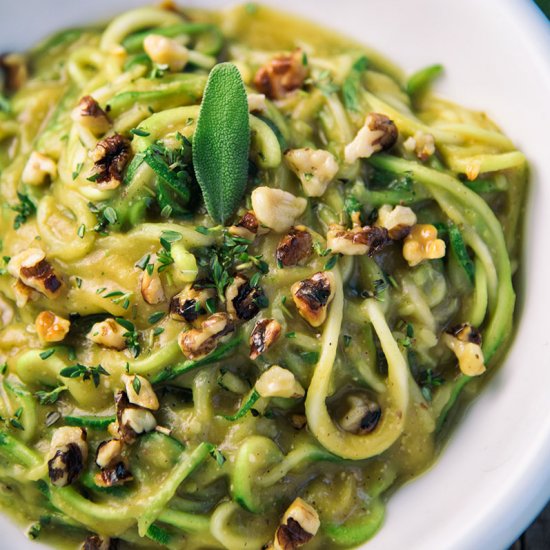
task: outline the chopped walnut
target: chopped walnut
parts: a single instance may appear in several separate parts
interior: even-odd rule
[[[299,177],[303,188],[306,195],[312,197],[318,197],[324,194],[328,186],[337,174],[339,167],[334,155],[328,151],[320,149],[304,148],[288,150],[285,154],[285,158],[292,171]]]
[[[407,151],[415,153],[420,160],[425,161],[435,153],[435,143],[433,135],[425,133],[421,131],[417,131],[414,136],[410,136],[408,139],[404,141],[403,146]]]
[[[101,108],[96,100],[91,96],[88,95],[81,98],[77,107],[72,111],[71,116],[72,120],[91,131],[96,136],[102,135],[108,131],[111,125],[111,123],[105,111]]]
[[[250,337],[250,358],[254,360],[270,348],[275,342],[279,338],[282,328],[279,322],[274,319],[263,319],[256,322]]]
[[[49,157],[39,152],[33,151],[30,155],[22,173],[21,178],[24,184],[35,186],[40,186],[55,179],[57,175],[57,165],[55,161]]]
[[[70,330],[70,321],[56,315],[50,311],[42,311],[37,317],[35,321],[35,326],[39,337],[42,342],[59,342],[63,340]]]
[[[251,286],[248,279],[242,275],[237,275],[232,284],[227,287],[225,295],[227,306],[227,312],[235,316],[239,319],[247,321],[255,317],[260,312],[260,306],[258,303],[265,295],[262,289],[256,286]]]
[[[94,475],[94,483],[100,487],[111,487],[123,485],[133,480],[134,479],[132,474],[128,469],[127,463],[121,460],[115,464],[104,468],[99,472]]]
[[[107,537],[101,537],[98,535],[89,535],[85,540],[80,550],[118,550],[118,540]]]
[[[326,318],[328,306],[334,297],[335,288],[334,275],[329,271],[325,272],[318,272],[308,279],[296,282],[292,285],[291,290],[294,302],[300,314],[311,326],[316,327],[322,325]]]
[[[159,410],[159,402],[151,384],[146,378],[135,374],[130,375],[124,374],[121,379],[124,384],[129,402],[150,410]]]
[[[123,391],[119,391],[115,396],[116,414],[117,419],[116,428],[116,436],[129,444],[133,443],[138,435],[155,430],[157,425],[156,420],[151,411],[129,403],[127,394]]]
[[[265,113],[267,108],[266,103],[266,96],[263,94],[256,94],[248,94],[247,96],[249,111],[259,113]]]
[[[393,240],[402,240],[409,234],[412,227],[416,224],[417,220],[416,214],[414,212],[411,208],[398,205],[392,208],[390,205],[383,205],[378,211],[378,218],[376,224],[378,226],[387,229],[389,237]]]
[[[165,295],[163,285],[159,274],[156,270],[151,274],[146,270],[144,270],[140,278],[140,286],[142,297],[147,304],[153,305],[157,305],[165,300]],[[154,263],[156,259],[155,257],[150,260]]]
[[[345,149],[345,159],[346,163],[350,164],[361,158],[369,158],[374,153],[389,149],[396,143],[398,135],[398,131],[394,122],[385,115],[377,113],[371,113],[367,115],[364,126],[360,129],[353,141],[348,144]]]
[[[276,258],[279,265],[285,267],[295,266],[307,261],[312,251],[313,245],[313,241],[310,233],[302,226],[298,226],[290,229],[288,233],[279,240],[276,252]]]
[[[184,46],[175,40],[161,35],[154,34],[150,34],[143,40],[143,47],[146,53],[154,63],[163,66],[167,66],[171,72],[177,72],[182,71],[189,59],[189,50]]]
[[[276,56],[258,70],[254,78],[254,85],[259,92],[264,94],[270,99],[282,99],[295,90],[301,88],[308,73],[307,67],[303,62],[303,55],[302,51],[298,49],[290,54],[284,54]]]
[[[405,239],[402,252],[405,259],[411,267],[415,266],[427,259],[436,259],[444,257],[446,249],[445,242],[437,237],[437,231],[436,227],[430,224],[416,224],[411,230],[409,234]]]
[[[483,352],[481,347],[482,341],[480,332],[474,327],[468,323],[465,323],[454,327],[447,331],[442,337],[443,342],[453,351],[457,358],[459,363],[459,367],[463,374],[470,376],[477,376],[483,374],[486,370]]]
[[[249,241],[253,241],[258,233],[259,228],[259,224],[257,219],[253,211],[247,211],[236,224],[231,226],[228,230],[231,235],[245,239]]]
[[[103,189],[107,190],[116,188],[122,183],[123,177],[123,171],[130,157],[131,150],[129,140],[118,134],[114,134],[98,142],[95,148],[91,153],[91,157],[94,163],[94,170],[92,177],[97,184]]]
[[[75,427],[67,427],[65,426],[57,429],[54,433],[51,441],[49,458],[48,463],[48,472],[51,483],[56,486],[61,487],[69,485],[78,478],[84,467],[88,454],[87,434],[85,428]]]
[[[255,389],[261,397],[302,398],[305,394],[305,390],[297,380],[292,372],[277,365],[271,367],[260,376],[255,385]]]
[[[277,232],[283,232],[289,229],[303,213],[306,209],[307,205],[307,200],[301,197],[297,197],[291,193],[278,189],[272,188],[265,186],[255,188],[251,195],[251,199],[254,212],[259,222],[264,225]]]
[[[46,255],[41,249],[35,248],[30,248],[12,257],[7,266],[8,272],[14,277],[19,278],[24,285],[39,292],[49,298],[54,298],[59,295],[62,285],[62,283],[55,273],[52,267],[46,259]]]
[[[275,534],[274,543],[274,550],[293,550],[309,542],[316,534],[320,526],[319,516],[315,509],[298,496],[293,502],[286,511]]]
[[[113,319],[107,319],[93,325],[87,336],[88,339],[93,342],[104,347],[118,350],[122,350],[126,348],[126,340],[124,335],[128,330]]]
[[[190,359],[196,359],[207,355],[216,348],[220,338],[234,330],[234,324],[230,316],[226,313],[215,313],[201,323],[200,329],[192,329],[180,334],[178,340],[179,345],[184,355]]]
[[[183,290],[171,298],[169,309],[171,318],[178,321],[183,321],[192,322],[197,320],[199,316],[204,314],[207,300],[214,298],[215,294],[215,290],[210,288],[199,289],[195,288],[190,284]]]
[[[349,395],[347,398],[347,410],[344,415],[339,421],[340,427],[345,431],[361,435],[368,434],[375,430],[382,416],[382,412],[379,404],[369,398],[365,395]]]
[[[337,224],[330,225],[327,234],[327,247],[333,253],[338,253],[346,255],[362,255],[366,254],[372,256],[386,246],[390,242],[387,229],[375,226],[361,226],[359,213],[355,212],[352,216],[353,220],[353,228],[348,230],[344,226]]]

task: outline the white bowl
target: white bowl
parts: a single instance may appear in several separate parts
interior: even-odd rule
[[[498,550],[506,548],[539,512],[550,496],[550,321],[550,261],[548,239],[550,232],[550,62],[550,26],[533,4],[525,0],[367,0],[268,0],[264,2],[311,18],[377,48],[410,72],[437,61],[446,65],[445,78],[437,85],[441,93],[457,102],[486,111],[527,155],[532,169],[530,200],[527,206],[525,247],[522,266],[523,280],[518,307],[516,340],[504,365],[468,411],[435,466],[430,471],[398,491],[390,501],[386,521],[380,533],[366,546],[370,550]],[[28,0],[9,2],[0,0],[0,51],[26,47],[58,28],[104,19],[143,2],[134,0],[95,0],[91,2]],[[19,529],[0,517],[0,549],[32,550],[38,546],[26,540]],[[225,0],[192,1],[184,5],[221,6],[229,3]]]

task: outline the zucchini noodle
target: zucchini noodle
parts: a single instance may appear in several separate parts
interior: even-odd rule
[[[486,115],[433,96],[429,85],[443,69],[436,64],[406,78],[401,70],[374,51],[312,24],[264,7],[248,4],[217,12],[164,5],[123,12],[106,24],[61,31],[25,53],[0,57],[0,460],[1,509],[25,525],[31,537],[57,548],[87,547],[258,550],[262,548],[354,548],[383,528],[386,499],[398,486],[431,466],[464,408],[503,359],[514,328],[515,287],[521,249],[521,222],[528,172],[526,158]]]

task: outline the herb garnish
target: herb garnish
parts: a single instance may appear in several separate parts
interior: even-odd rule
[[[130,351],[134,357],[138,357],[141,351],[141,347],[139,341],[139,333],[136,329],[135,325],[130,321],[123,318],[118,317],[114,320],[124,328],[128,331],[124,333],[123,336],[125,339],[127,347]]]
[[[83,381],[92,380],[95,387],[99,386],[101,375],[110,376],[110,375],[101,365],[93,366],[87,366],[77,363],[78,364],[63,368],[59,373],[62,377],[74,379],[82,377]]]
[[[28,195],[18,192],[17,191],[17,196],[19,200],[19,204],[11,207],[12,210],[18,213],[14,220],[13,224],[13,228],[17,230],[32,216],[36,213],[36,208],[33,202],[29,199]]]
[[[210,73],[203,97],[193,141],[193,161],[195,173],[203,194],[206,207],[211,217],[218,223],[224,223],[234,212],[241,200],[247,184],[250,131],[247,95],[240,73],[235,65],[228,63],[222,63],[215,66]]]
[[[35,395],[41,405],[51,405],[56,403],[61,393],[67,389],[67,387],[63,385],[55,388],[49,391],[43,391],[41,390],[36,392]]]

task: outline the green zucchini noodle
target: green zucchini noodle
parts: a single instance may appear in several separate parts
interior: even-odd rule
[[[220,12],[165,7],[142,7],[121,14],[106,24],[61,31],[23,54],[0,55],[0,508],[26,526],[28,536],[60,548],[110,548],[239,549],[350,548],[363,544],[383,526],[388,492],[431,466],[460,414],[504,357],[513,331],[516,279],[528,169],[525,157],[486,115],[433,96],[429,85],[444,69],[434,64],[409,77],[375,51],[312,24],[251,3]]]

